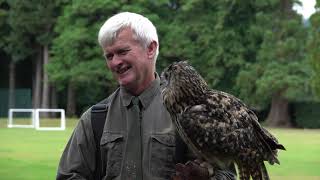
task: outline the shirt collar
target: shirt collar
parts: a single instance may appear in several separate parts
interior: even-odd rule
[[[160,87],[160,79],[158,74],[156,72],[155,74],[155,80],[153,81],[152,82],[149,87],[142,92],[138,97],[144,109],[146,109],[150,104],[155,96],[159,91]],[[127,106],[126,107],[130,105],[131,101],[134,96],[127,91],[124,87],[120,86],[120,94],[122,101],[123,106]]]

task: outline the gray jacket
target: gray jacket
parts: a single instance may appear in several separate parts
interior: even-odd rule
[[[175,164],[180,161],[187,161],[189,157],[187,155],[186,146],[182,143],[177,144],[176,139],[175,128],[168,113],[163,105],[159,87],[159,77],[150,85],[150,87],[142,93],[139,97],[142,104],[142,125],[143,133],[142,137],[143,163],[143,177],[147,180],[160,180],[169,179],[175,172]],[[127,128],[129,112],[128,107],[131,101],[132,97],[125,89],[121,87],[115,91],[111,98],[106,120],[100,144],[102,154],[101,157],[103,161],[102,167],[105,167],[103,172],[104,176],[103,179],[121,179],[121,174],[124,160],[126,159],[125,149],[127,146]],[[80,120],[73,133],[61,157],[57,174],[57,179],[94,179],[95,161],[95,156],[96,148],[91,124],[90,109],[81,116]]]

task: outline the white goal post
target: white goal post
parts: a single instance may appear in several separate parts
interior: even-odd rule
[[[35,120],[34,116],[35,114],[35,110],[33,109],[9,109],[8,117],[9,115],[8,122],[8,128],[34,128],[35,126],[35,121],[33,120]],[[31,120],[30,124],[20,125],[22,124],[14,124],[13,119],[13,113],[15,112],[26,113],[30,112],[31,114],[30,120]]]
[[[65,111],[64,109],[9,109],[8,118],[8,128],[34,128],[37,130],[45,130],[49,131],[54,130],[65,130],[66,126]],[[40,114],[42,112],[55,112],[60,113],[60,126],[58,127],[41,127],[40,124],[40,119],[41,121]],[[15,112],[26,113],[31,113],[30,122],[31,120],[30,124],[24,124],[26,125],[18,124],[14,124],[13,117],[13,113],[17,113]]]
[[[66,125],[65,118],[65,113],[64,109],[35,109],[35,126],[36,130],[45,130],[49,131],[54,130],[65,130]],[[60,112],[60,127],[40,127],[40,112]]]

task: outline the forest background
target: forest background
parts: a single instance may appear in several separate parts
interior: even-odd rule
[[[98,30],[107,18],[118,12],[130,11],[142,14],[149,18],[157,27],[160,44],[160,52],[157,64],[158,73],[170,63],[179,60],[187,60],[201,73],[211,88],[228,92],[240,98],[252,109],[256,112],[266,126],[281,127],[320,128],[320,10],[320,0],[316,1],[316,11],[309,19],[305,19],[293,9],[293,5],[301,3],[296,0],[193,0],[186,1],[176,0],[139,0],[135,1],[125,0],[120,1],[108,0],[83,0],[79,1],[59,0],[52,1],[44,0],[0,0],[0,56],[1,60],[0,73],[0,116],[7,116],[8,108],[65,108],[68,117],[77,117],[89,107],[108,96],[117,86],[106,66],[97,39]]]

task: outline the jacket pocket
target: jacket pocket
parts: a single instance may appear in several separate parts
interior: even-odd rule
[[[150,155],[151,153],[150,162],[150,170],[151,174],[155,177],[167,179],[170,179],[171,175],[175,172],[174,169],[175,163],[174,165],[175,159],[175,136],[171,134],[154,134],[152,135],[151,136],[151,150]]]
[[[104,132],[100,143],[101,149],[101,155],[106,167],[106,179],[112,179],[118,176],[119,176],[120,173],[123,156],[124,142],[124,136],[120,133],[118,133]]]

